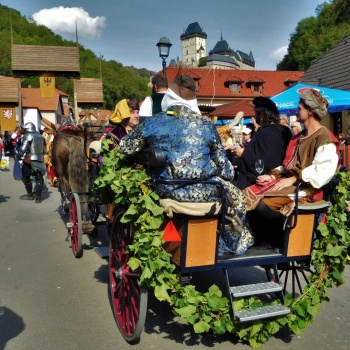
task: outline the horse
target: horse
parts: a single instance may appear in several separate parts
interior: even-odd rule
[[[51,159],[59,184],[59,189],[62,199],[62,208],[67,214],[69,203],[70,193],[78,193],[80,198],[83,223],[83,233],[90,233],[94,227],[91,223],[90,215],[87,202],[88,180],[87,165],[85,152],[84,137],[84,130],[79,127],[75,128],[67,127],[66,128],[57,132],[53,139]]]

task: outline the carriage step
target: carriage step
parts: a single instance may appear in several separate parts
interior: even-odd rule
[[[98,247],[94,247],[95,252],[103,259],[108,259],[109,257],[109,246],[100,246]]]
[[[266,318],[286,315],[290,313],[290,309],[283,305],[279,304],[279,305],[266,306],[258,308],[254,310],[246,310],[238,311],[234,313],[235,318],[240,322],[244,322],[261,319]]]
[[[230,287],[230,291],[233,297],[237,298],[238,297],[242,297],[254,295],[270,293],[275,292],[281,292],[283,288],[284,287],[280,284],[275,282],[266,282],[262,283],[252,284],[232,287]]]

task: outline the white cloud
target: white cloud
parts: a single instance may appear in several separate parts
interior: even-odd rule
[[[288,46],[284,46],[279,48],[269,55],[269,58],[273,59],[277,61],[281,61],[285,55],[286,55],[288,50]]]
[[[101,34],[107,23],[106,17],[102,16],[92,17],[83,8],[73,7],[71,8],[61,6],[42,10],[32,15],[37,24],[43,25],[49,28],[55,33],[64,35],[75,36],[76,30],[76,23],[78,28],[78,37],[91,38],[91,39],[100,37]]]

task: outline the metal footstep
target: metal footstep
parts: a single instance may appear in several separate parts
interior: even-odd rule
[[[108,259],[109,257],[109,246],[100,246],[98,247],[94,247],[95,252],[103,259]]]
[[[245,322],[259,319],[273,317],[286,315],[290,313],[290,309],[287,307],[283,305],[274,305],[272,306],[266,306],[258,308],[254,310],[247,310],[239,311],[235,312],[235,317],[241,322]]]
[[[254,295],[263,294],[282,291],[283,287],[281,284],[274,282],[264,282],[266,283],[261,283],[245,285],[230,287],[230,291],[232,294],[232,296],[238,298],[238,297],[242,297]]]

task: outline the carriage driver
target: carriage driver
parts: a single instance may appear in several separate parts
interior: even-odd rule
[[[35,125],[28,121],[23,127],[25,134],[23,138],[22,144],[17,155],[15,156],[17,160],[23,160],[22,169],[22,178],[27,194],[20,196],[20,199],[25,200],[35,200],[36,203],[41,203],[41,195],[43,187],[43,177],[46,171],[44,160],[44,154],[46,153],[45,140],[43,136],[37,131]],[[36,184],[35,191],[35,195],[32,191],[33,184],[30,178],[34,175]]]

